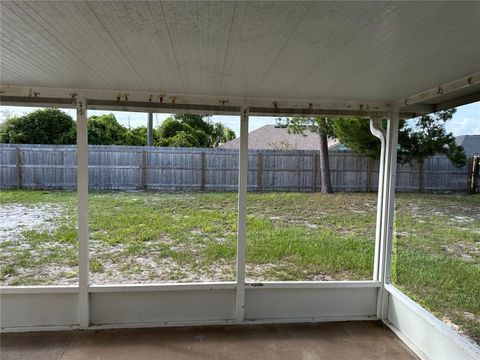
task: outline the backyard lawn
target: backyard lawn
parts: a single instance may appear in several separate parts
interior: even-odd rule
[[[235,193],[190,193],[94,192],[89,195],[90,265],[92,283],[146,283],[172,281],[231,281],[235,279],[236,208],[238,199]],[[329,195],[306,193],[248,193],[247,281],[282,280],[359,280],[372,278],[376,209],[376,194],[344,193]],[[393,267],[392,278],[398,287],[452,326],[480,343],[480,196],[417,194],[397,194]],[[1,285],[73,284],[78,283],[76,231],[76,193],[55,191],[0,191],[0,229]]]

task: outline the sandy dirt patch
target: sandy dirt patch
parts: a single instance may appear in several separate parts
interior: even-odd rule
[[[16,204],[8,204],[6,205],[0,205],[0,242],[7,240],[13,241],[21,239],[21,233],[27,230],[46,231],[51,231],[55,229],[55,219],[64,213],[59,206],[47,204],[27,206]]]

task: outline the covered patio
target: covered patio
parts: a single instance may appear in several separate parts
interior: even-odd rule
[[[102,358],[310,358],[474,359],[480,358],[480,350],[396,288],[390,278],[399,120],[446,109],[480,100],[480,3],[470,2],[360,2],[356,3],[316,2],[26,2],[1,2],[0,100],[2,105],[71,107],[77,110],[77,167],[79,270],[79,286],[10,286],[1,288],[2,358],[33,358],[45,351],[45,358],[80,359],[95,356]],[[153,113],[237,114],[241,123],[239,157],[236,282],[99,285],[89,282],[88,172],[87,113],[91,109],[135,111]],[[373,279],[366,281],[285,281],[253,283],[245,282],[245,254],[247,221],[248,125],[250,116],[359,116],[370,122],[371,131],[382,142]],[[94,331],[90,330],[179,327],[168,329]],[[18,334],[46,330],[69,332]],[[381,124],[386,118],[388,125],[386,131]],[[285,323],[314,323],[279,325]]]

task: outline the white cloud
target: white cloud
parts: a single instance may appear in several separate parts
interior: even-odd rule
[[[452,132],[454,136],[465,135],[480,135],[480,120],[478,117],[477,119],[470,117],[464,117],[460,119],[455,119],[450,122],[448,122],[446,128],[447,132]]]

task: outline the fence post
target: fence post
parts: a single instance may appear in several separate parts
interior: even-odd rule
[[[371,186],[372,179],[373,158],[368,157],[367,159],[367,179],[366,190],[369,194],[372,190],[372,184]]]
[[[142,190],[146,190],[147,176],[147,153],[145,149],[143,149],[141,155],[141,164],[140,168],[141,172],[141,182],[140,187]]]
[[[316,192],[317,188],[317,181],[318,163],[318,154],[316,153],[313,154],[312,165],[312,192]]]
[[[261,191],[263,188],[263,157],[260,151],[257,151],[257,191]]]
[[[474,195],[477,191],[477,180],[480,172],[479,167],[480,169],[480,156],[474,156],[471,160],[471,164],[469,174],[469,192]]]
[[[201,191],[205,191],[206,175],[205,169],[206,165],[205,166],[206,160],[206,154],[205,152],[201,152],[200,165],[200,187]]]
[[[424,161],[423,158],[420,162],[419,160],[419,192],[422,193],[424,192]]]
[[[22,178],[21,169],[21,153],[19,148],[16,148],[15,154],[16,168],[16,185],[17,189],[21,189]]]

